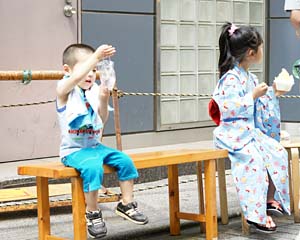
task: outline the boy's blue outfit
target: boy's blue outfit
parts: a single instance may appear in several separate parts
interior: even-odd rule
[[[138,173],[130,157],[122,152],[112,148],[107,147],[101,144],[100,139],[103,127],[103,123],[98,113],[99,100],[98,99],[99,87],[96,83],[88,90],[84,91],[80,88],[76,86],[69,94],[66,106],[57,109],[59,123],[61,130],[61,136],[60,155],[62,163],[66,166],[72,167],[79,171],[80,175],[83,180],[83,184],[84,192],[90,192],[100,189],[102,184],[104,170],[103,169],[103,164],[106,164],[116,169],[120,181],[124,181],[134,179],[138,177]],[[58,84],[59,84],[68,77],[64,77]]]

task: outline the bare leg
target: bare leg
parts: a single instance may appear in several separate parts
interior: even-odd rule
[[[271,202],[276,200],[274,198],[275,190],[276,190],[273,182],[270,176],[269,175],[268,173],[269,183],[269,185],[267,195],[267,202]]]
[[[98,191],[101,193],[106,194],[108,192],[107,188],[102,185],[100,190]]]
[[[95,191],[84,193],[85,196],[86,206],[87,204],[86,209],[88,211],[95,211],[99,209],[97,200],[98,198],[98,190]]]
[[[269,215],[271,210],[272,211],[276,214],[282,215],[283,214],[283,210],[281,204],[274,199],[274,196],[276,189],[272,180],[270,176],[268,174],[269,181],[269,185],[267,195],[267,204],[269,204],[272,206],[268,206],[268,211]]]
[[[133,200],[133,191],[134,181],[132,180],[127,180],[125,181],[121,181],[119,182],[122,195],[122,203],[125,205],[132,202]]]

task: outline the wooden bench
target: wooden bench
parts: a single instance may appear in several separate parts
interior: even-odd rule
[[[205,224],[206,238],[207,240],[217,239],[218,234],[217,227],[216,194],[216,159],[220,159],[227,158],[228,154],[226,150],[208,149],[210,150],[199,150],[183,149],[179,150],[169,150],[143,153],[129,154],[133,161],[137,169],[165,166],[168,168],[169,207],[170,227],[170,235],[180,235],[180,219],[185,219],[199,222]],[[18,174],[25,175],[36,176],[36,180],[38,207],[38,227],[40,240],[63,240],[64,238],[53,236],[50,231],[50,214],[49,197],[48,178],[58,179],[65,178],[70,178],[72,186],[72,210],[73,214],[74,240],[82,240],[87,239],[85,216],[85,203],[83,191],[82,181],[77,171],[72,168],[63,166],[59,161],[54,163],[49,163],[33,165],[18,166]],[[191,162],[204,162],[205,189],[205,193],[202,197],[205,203],[205,210],[200,208],[200,214],[180,212],[179,201],[178,165]],[[115,170],[105,165],[105,173],[111,173]]]
[[[291,142],[287,142],[283,141],[281,143],[288,153],[288,158],[289,162],[288,167],[289,175],[289,179],[290,201],[290,208],[291,210],[294,214],[294,222],[296,223],[300,223],[300,209],[299,211],[300,205],[299,199],[300,191],[300,180],[299,167],[300,145],[300,141],[295,140],[291,139],[293,140]]]

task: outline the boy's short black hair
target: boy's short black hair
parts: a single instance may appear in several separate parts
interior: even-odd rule
[[[92,53],[96,50],[92,47],[88,45],[80,43],[75,43],[77,44],[72,44],[70,45],[64,50],[63,55],[63,65],[66,64],[71,67],[72,67],[76,64],[78,60],[77,57],[77,53],[80,51],[84,51],[88,53]]]

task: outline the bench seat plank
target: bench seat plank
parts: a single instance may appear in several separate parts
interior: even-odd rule
[[[201,160],[202,161],[213,159],[226,158],[228,154],[226,150],[215,149],[213,150],[201,150],[182,149],[178,150],[171,150],[129,154],[133,161],[137,169],[165,166],[187,163]],[[79,176],[78,172],[73,168],[69,167],[65,167],[62,163],[58,162],[51,163],[18,166],[18,174],[51,178],[66,178],[75,177]],[[114,169],[108,166],[104,165],[104,169],[105,173],[110,173],[114,172]]]

